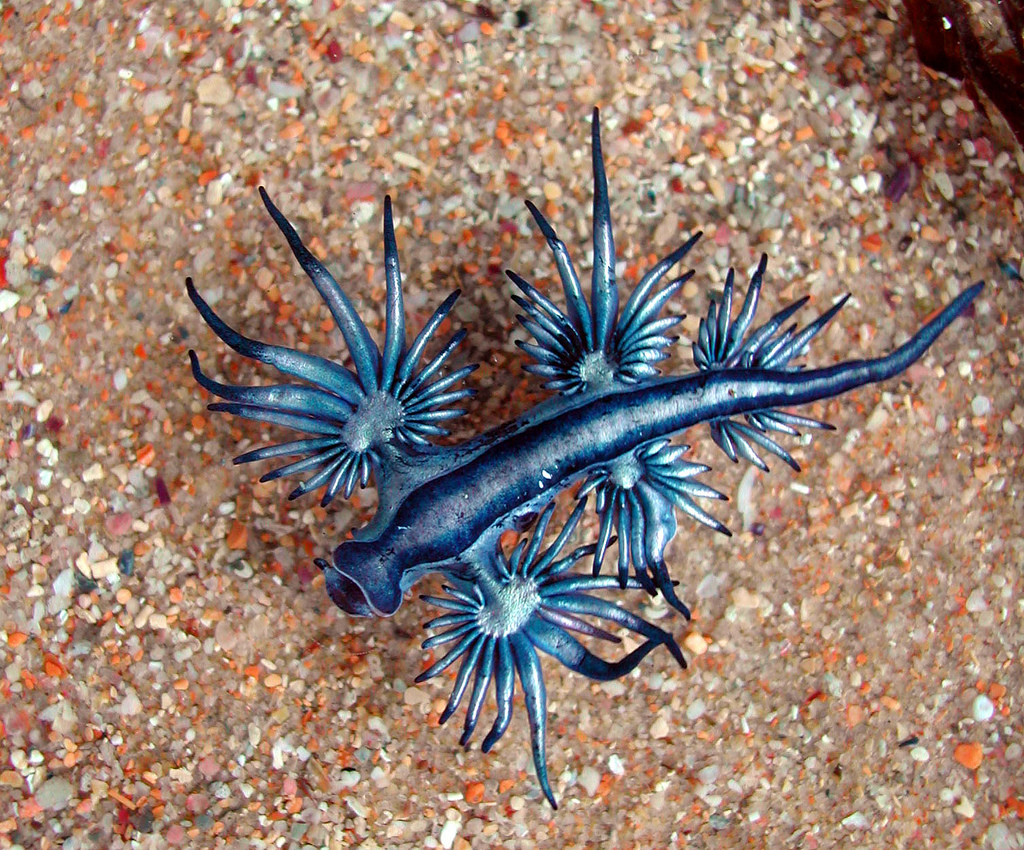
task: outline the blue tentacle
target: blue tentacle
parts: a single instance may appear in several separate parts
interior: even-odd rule
[[[399,389],[412,375],[426,347],[444,320],[451,311],[461,294],[461,290],[456,289],[438,307],[416,337],[413,343],[403,358],[398,373],[399,386],[395,390],[396,395],[399,395]]]
[[[405,348],[405,317],[398,250],[393,221],[391,196],[386,194],[384,202],[384,220],[383,227],[385,258],[384,263],[386,286],[386,330],[379,386],[382,391],[391,392]]]
[[[497,741],[503,736],[511,721],[514,695],[514,666],[509,636],[499,636],[496,640],[495,666],[496,716],[492,727],[482,742],[481,748],[484,753],[489,752]],[[532,681],[528,683],[524,681],[524,688],[535,685]],[[526,699],[529,700],[529,692]]]
[[[312,470],[336,460],[338,456],[345,448],[335,446],[332,450],[314,453],[303,459],[271,470],[261,476],[259,480],[263,483],[267,483],[291,475]]]
[[[558,606],[556,600],[549,600],[547,604],[538,609],[538,618],[560,631],[567,633],[573,631],[583,635],[612,643],[621,643],[621,639],[610,632],[590,622],[565,611]],[[528,624],[526,628],[529,632],[532,626]]]
[[[270,365],[284,373],[322,387],[354,405],[364,397],[363,389],[349,370],[338,364],[315,355],[250,339],[229,327],[212,309],[196,290],[191,277],[185,279],[187,294],[204,320],[223,342],[241,355]]]
[[[446,705],[439,718],[439,722],[443,724],[454,714],[462,700],[470,678],[476,668],[482,652],[485,650],[489,639],[485,636],[477,636],[476,640],[465,657],[454,682],[452,692]],[[427,676],[421,675],[416,681],[422,681]]]
[[[467,747],[471,737],[476,727],[481,709],[486,696],[487,687],[493,675],[497,652],[496,644],[498,640],[492,635],[485,635],[480,655],[472,692],[466,715],[463,734],[460,738],[460,745]]]
[[[557,803],[549,782],[545,755],[546,745],[546,690],[538,657],[530,641],[524,634],[516,633],[508,638],[514,660],[524,691],[526,709],[530,728],[533,760],[539,783],[548,801],[553,809],[557,809]]]
[[[649,299],[651,290],[665,275],[689,253],[703,235],[703,231],[697,231],[683,244],[657,263],[646,273],[628,298],[621,315],[618,326],[619,335],[625,334],[638,321],[636,313],[643,307],[658,298],[662,298],[662,304],[694,275],[692,269],[673,281],[658,294]],[[661,310],[660,306],[654,312]]]
[[[263,406],[228,402],[215,402],[207,406],[211,412],[223,412],[249,419],[282,426],[302,433],[332,435],[340,439],[342,424],[308,415],[296,415],[267,408]]]
[[[241,464],[274,458],[315,452],[338,445],[337,440],[332,438],[313,438],[293,441],[264,447],[244,453],[234,458],[234,463]]]
[[[378,377],[380,353],[365,324],[359,316],[348,297],[321,262],[306,247],[289,221],[272,202],[264,188],[259,186],[259,194],[266,208],[288,243],[296,260],[309,277],[329,309],[344,337],[355,364],[357,373],[365,393],[370,394],[379,388]]]
[[[610,350],[618,309],[618,294],[615,265],[616,261],[607,182],[601,146],[599,110],[595,107],[592,114],[592,167],[594,184],[593,207],[593,234],[594,262],[592,276],[591,298],[593,313],[595,350]]]
[[[356,408],[341,398],[313,388],[300,385],[282,385],[247,387],[220,383],[202,373],[198,366],[198,360],[193,357],[193,373],[198,383],[212,393],[231,402],[297,415],[312,416],[328,421],[345,423]]]
[[[576,271],[565,245],[540,211],[530,200],[524,202],[547,242],[555,258],[567,304],[569,321],[581,336],[587,350],[594,350],[593,323],[589,308],[583,294]]]

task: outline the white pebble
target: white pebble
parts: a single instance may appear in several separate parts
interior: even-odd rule
[[[12,308],[19,302],[20,298],[19,294],[9,289],[0,290],[0,314]]]
[[[211,181],[207,186],[205,195],[205,199],[207,206],[214,207],[221,205],[224,197],[224,184],[220,178]]]
[[[82,474],[82,480],[86,483],[90,483],[104,479],[105,473],[102,463],[96,462],[85,469]]]
[[[870,822],[866,816],[861,812],[857,811],[842,820],[842,824],[848,828],[853,829],[866,829],[870,827]]]
[[[974,805],[970,800],[963,798],[954,809],[956,813],[966,819],[973,819],[976,812]]]
[[[985,847],[991,848],[991,850],[1013,850],[1019,846],[1013,836],[1011,836],[1009,828],[1004,822],[999,822],[991,825],[987,830],[984,836]]]
[[[711,764],[701,769],[697,772],[697,779],[703,784],[709,786],[713,784],[718,778],[720,774],[720,767],[716,764]]]
[[[85,194],[88,188],[87,181],[83,178],[79,178],[71,183],[68,188],[70,193],[75,196],[81,196]]]
[[[64,777],[56,776],[45,781],[37,790],[35,796],[38,805],[47,810],[59,810],[66,807],[74,791],[73,785]]]
[[[929,758],[929,753],[923,746],[915,746],[910,752],[911,759],[921,763],[926,762]]]
[[[688,705],[686,711],[686,716],[688,720],[693,721],[701,717],[705,713],[706,709],[703,699],[697,698]]]
[[[161,90],[154,90],[147,93],[142,102],[142,110],[145,115],[158,115],[167,109],[174,102],[172,96],[166,92]]]
[[[403,696],[405,704],[410,705],[418,705],[428,701],[430,698],[429,694],[425,691],[416,687],[408,687]]]
[[[742,586],[733,591],[732,596],[733,604],[740,609],[756,609],[760,604],[760,599],[756,592],[752,592]]]
[[[965,606],[967,611],[971,613],[978,613],[986,610],[988,606],[984,596],[983,592],[979,587],[972,591],[967,600]]]
[[[36,802],[45,809],[55,811],[66,807],[75,791],[72,783],[62,776],[54,776],[42,783],[36,793]]]
[[[130,689],[120,706],[120,711],[122,715],[130,717],[138,714],[142,708],[141,702],[137,694],[134,689]]]
[[[670,731],[669,726],[664,716],[658,715],[650,728],[650,736],[656,739],[662,739],[667,737]]]
[[[611,680],[613,681],[602,683],[600,686],[603,691],[608,695],[612,697],[620,697],[626,693],[625,685],[620,680]]]
[[[440,843],[445,850],[450,850],[453,846],[460,829],[460,824],[458,821],[448,820],[442,828],[439,838]]]
[[[947,173],[943,171],[939,171],[934,175],[933,180],[936,187],[944,199],[951,202],[954,198],[954,189],[951,180]]]
[[[222,106],[231,102],[234,98],[234,92],[227,80],[221,74],[212,74],[198,83],[197,90],[197,96],[201,104],[215,106]]]
[[[994,711],[994,705],[990,698],[984,694],[980,694],[973,699],[972,708],[972,715],[977,722],[985,722],[992,718]]]
[[[457,36],[463,43],[475,42],[479,37],[481,30],[479,23],[475,20],[467,23],[458,31]]]
[[[621,776],[625,774],[625,767],[621,758],[617,754],[613,754],[609,757],[608,762],[609,769],[615,776]]]
[[[685,648],[694,655],[699,656],[705,654],[708,649],[708,642],[699,632],[692,632],[686,636],[683,642]]]
[[[57,597],[69,597],[72,591],[74,580],[74,573],[70,567],[60,573],[53,583],[52,587],[53,595]]]
[[[983,395],[978,395],[973,398],[971,404],[972,413],[977,417],[982,417],[988,414],[991,409],[991,402],[989,398]]]
[[[578,779],[579,784],[584,788],[588,795],[593,796],[596,794],[601,778],[600,774],[594,767],[587,765],[580,773]]]

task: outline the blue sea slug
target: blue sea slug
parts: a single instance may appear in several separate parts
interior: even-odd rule
[[[476,366],[442,371],[466,333],[460,330],[429,360],[425,352],[460,294],[456,291],[439,306],[411,344],[407,343],[400,268],[390,196],[384,202],[385,335],[379,348],[344,292],[261,188],[262,201],[333,315],[351,354],[351,368],[313,355],[247,338],[220,320],[188,279],[187,294],[211,329],[237,353],[272,366],[297,382],[250,388],[221,383],[202,372],[196,352],[189,352],[195,380],[221,400],[209,408],[291,429],[302,437],[244,453],[235,463],[294,458],[262,476],[261,481],[306,475],[289,498],[322,489],[321,505],[375,481],[380,503],[373,519],[335,549],[330,561],[318,559],[331,600],[352,616],[391,616],[418,579],[431,572],[445,576],[444,597],[422,597],[445,612],[426,625],[437,632],[423,646],[447,648],[418,681],[460,664],[441,722],[448,720],[470,690],[462,743],[468,745],[492,680],[498,715],[482,745],[485,752],[505,733],[511,718],[516,677],[523,689],[537,777],[550,805],[556,805],[545,765],[546,695],[538,651],[595,680],[625,675],[661,645],[686,666],[674,636],[599,594],[604,591],[661,593],[684,617],[689,617],[663,556],[677,529],[676,510],[720,532],[729,532],[695,500],[724,498],[697,478],[709,468],[682,459],[687,447],[669,440],[704,423],[725,455],[768,469],[759,451],[799,468],[777,437],[830,426],[786,410],[898,375],[919,357],[982,290],[981,282],[966,289],[895,352],[875,359],[848,361],[817,370],[794,364],[843,305],[844,297],[804,328],[786,324],[807,299],[797,301],[752,330],[767,261],[763,256],[733,318],[734,276],[730,269],[720,304],[711,304],[692,345],[695,371],[682,376],[662,376],[656,367],[676,339],[668,333],[679,320],[660,313],[692,273],[662,283],[698,240],[699,232],[649,270],[621,306],[597,109],[592,118],[594,267],[588,300],[565,245],[536,206],[526,205],[554,255],[565,298],[562,308],[511,270],[521,322],[534,341],[517,343],[533,360],[526,368],[542,377],[554,395],[521,417],[458,445],[436,445],[432,438],[448,435],[443,423],[465,412],[454,406],[474,392],[460,385]],[[626,628],[643,639],[636,649],[616,661],[604,661],[574,635],[617,643],[614,629]],[[597,540],[564,552],[593,493],[598,517]],[[576,486],[576,510],[545,546],[558,495]],[[499,544],[503,532],[527,530],[533,530],[507,556]],[[615,544],[615,574],[605,574],[605,557]]]

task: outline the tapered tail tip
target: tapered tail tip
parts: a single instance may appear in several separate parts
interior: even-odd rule
[[[979,281],[963,291],[920,329],[913,337],[891,354],[869,363],[870,381],[874,382],[886,379],[897,375],[922,356],[935,341],[970,305],[984,288],[984,283]]]
[[[965,297],[965,306],[971,302],[984,290],[985,286],[984,281],[978,281],[962,293],[960,297]]]
[[[984,288],[984,281],[979,281],[963,291],[951,302],[938,313],[922,330],[919,335],[930,331],[931,340],[935,338],[970,306]]]

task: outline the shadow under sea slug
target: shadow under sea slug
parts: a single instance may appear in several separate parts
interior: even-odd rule
[[[391,616],[419,577],[436,572],[446,577],[445,596],[423,598],[447,612],[426,625],[438,631],[423,646],[449,648],[419,679],[423,680],[460,664],[442,722],[455,713],[472,681],[462,742],[467,745],[493,680],[498,715],[482,746],[488,751],[510,725],[516,677],[523,689],[537,777],[550,805],[556,806],[545,763],[546,694],[538,651],[595,680],[623,676],[660,645],[686,666],[673,636],[600,595],[608,591],[659,592],[688,619],[665,561],[665,549],[677,531],[676,510],[718,531],[729,533],[695,501],[723,496],[697,479],[708,467],[682,460],[686,448],[668,441],[695,426],[708,425],[713,440],[733,462],[741,458],[767,470],[761,452],[799,468],[778,438],[828,426],[785,410],[897,376],[921,355],[982,290],[981,282],[965,290],[904,344],[888,355],[810,370],[793,364],[843,305],[845,297],[803,328],[787,324],[806,298],[753,327],[767,260],[763,257],[733,318],[734,275],[730,269],[721,304],[710,306],[693,346],[695,372],[663,377],[656,367],[676,339],[667,334],[679,320],[659,314],[692,272],[662,283],[700,237],[696,234],[648,271],[621,307],[597,109],[592,122],[594,267],[588,300],[565,245],[535,205],[526,204],[553,254],[565,294],[562,308],[513,271],[521,322],[534,339],[519,345],[534,361],[526,368],[542,377],[555,395],[516,419],[458,445],[438,446],[431,439],[448,433],[441,424],[464,412],[451,406],[473,394],[459,384],[476,368],[470,365],[443,375],[442,368],[466,333],[460,330],[428,361],[423,355],[459,295],[456,291],[441,304],[411,344],[407,344],[399,259],[389,196],[383,206],[386,329],[380,349],[346,295],[261,188],[262,201],[331,312],[351,355],[352,369],[323,358],[247,338],[222,321],[187,280],[188,295],[208,325],[232,349],[297,381],[257,387],[222,384],[202,371],[196,352],[190,352],[193,375],[218,401],[209,408],[291,429],[301,436],[235,457],[236,464],[290,458],[260,479],[305,476],[289,498],[322,489],[321,505],[375,479],[380,503],[373,519],[336,548],[330,561],[318,559],[331,600],[352,616]],[[573,635],[616,643],[620,640],[597,621],[638,634],[644,642],[618,661],[603,661]],[[596,541],[562,554],[594,492],[599,527]],[[578,504],[548,547],[543,548],[557,495],[577,485]],[[537,517],[532,533],[507,558],[499,546],[503,532],[523,530]],[[616,574],[602,575],[605,555],[617,538]],[[585,557],[591,568],[575,569]]]

